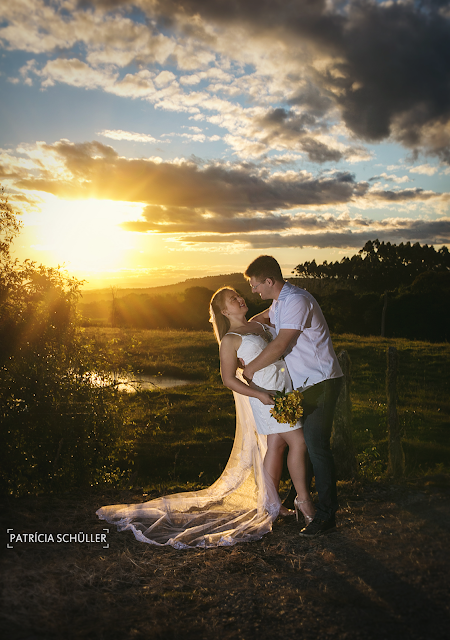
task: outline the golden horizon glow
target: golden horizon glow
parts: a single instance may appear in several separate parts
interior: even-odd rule
[[[30,246],[33,250],[45,252],[50,260],[66,266],[69,270],[101,272],[117,270],[126,266],[126,254],[136,251],[138,243],[135,235],[120,228],[120,224],[126,221],[135,220],[140,214],[143,205],[139,204],[119,201],[90,199],[86,200],[64,200],[49,194],[40,194],[42,202],[38,211],[25,214],[23,222],[34,227],[36,242]]]

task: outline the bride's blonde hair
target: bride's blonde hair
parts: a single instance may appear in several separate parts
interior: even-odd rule
[[[219,345],[224,335],[226,334],[230,327],[230,323],[228,318],[222,314],[222,311],[225,307],[225,297],[226,292],[237,293],[232,287],[222,287],[215,292],[210,301],[210,321],[213,327],[214,333]]]

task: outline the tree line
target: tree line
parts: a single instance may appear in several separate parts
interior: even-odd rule
[[[381,242],[377,239],[373,241],[368,241],[360,251],[350,258],[344,257],[339,261],[329,263],[325,261],[318,265],[315,260],[302,263],[296,266],[292,273],[299,277],[310,279],[318,279],[337,283],[341,286],[347,285],[356,291],[363,293],[371,292],[382,293],[386,291],[396,291],[403,287],[409,287],[420,276],[425,273],[432,273],[437,274],[448,273],[450,269],[450,254],[448,249],[445,245],[437,251],[433,246],[407,243],[396,245],[389,242]]]
[[[450,254],[446,246],[438,250],[425,245],[407,243],[398,245],[375,240],[367,242],[355,256],[345,257],[339,262],[316,264],[315,260],[300,264],[294,269],[292,281],[311,291],[321,305],[332,332],[362,335],[381,335],[435,341],[447,341],[450,337],[448,317],[450,310]],[[205,287],[196,286],[187,289],[184,294],[152,296],[148,294],[133,294],[112,300],[111,321],[116,326],[150,329],[182,329],[209,330],[209,304],[213,291]],[[238,291],[244,297],[249,308],[248,318],[269,307],[270,301],[252,300],[246,291]]]
[[[394,244],[377,240],[366,243],[358,253],[350,258],[345,257],[339,262],[316,264],[315,260],[297,265],[293,273],[307,282],[329,283],[328,294],[318,295],[331,330],[341,334],[347,332],[362,335],[384,335],[388,337],[400,337],[433,341],[447,341],[450,337],[448,317],[450,310],[450,254],[446,245],[437,250],[432,246],[408,243]]]

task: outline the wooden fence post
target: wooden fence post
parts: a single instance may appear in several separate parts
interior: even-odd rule
[[[353,479],[358,473],[358,469],[352,435],[352,409],[350,392],[351,388],[351,362],[348,353],[344,350],[338,354],[338,360],[344,375],[341,390],[336,405],[334,417],[331,445],[335,461],[337,474],[338,479]]]
[[[385,291],[384,296],[384,302],[382,311],[381,326],[381,337],[385,337],[385,331],[386,315],[388,304],[388,293],[389,292]]]
[[[401,436],[397,413],[397,385],[398,355],[396,347],[389,347],[387,351],[386,393],[387,395],[387,415],[389,443],[389,451],[388,474],[394,477],[399,477],[403,475],[405,467],[405,459],[401,440]]]

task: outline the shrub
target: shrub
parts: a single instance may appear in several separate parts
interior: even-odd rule
[[[128,440],[133,439],[134,425],[129,413],[127,401],[112,388],[94,387],[91,382],[92,371],[107,371],[108,363],[100,360],[93,346],[81,340],[75,309],[81,283],[64,272],[61,268],[53,269],[27,261],[21,264],[11,259],[10,246],[21,226],[2,192],[0,200],[0,435],[0,489],[8,494],[17,495],[33,492],[67,489],[105,481],[117,481],[125,472],[120,467],[130,468],[132,449]]]

